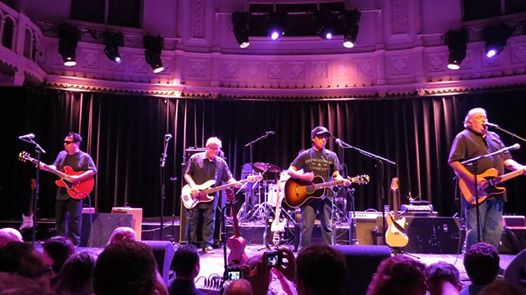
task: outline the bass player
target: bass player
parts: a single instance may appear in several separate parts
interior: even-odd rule
[[[235,185],[233,187],[240,187],[238,181],[234,179],[226,161],[218,156],[222,143],[220,139],[216,137],[209,137],[206,143],[206,151],[192,155],[189,160],[184,176],[185,180],[191,189],[192,197],[197,197],[200,193],[198,186],[210,180],[215,180],[216,185],[225,182]],[[215,213],[219,198],[215,197],[213,201],[199,203],[196,207],[186,210],[188,241],[196,246],[200,242],[201,250],[206,254],[214,253],[213,245],[213,235],[215,227]],[[200,214],[203,218],[202,234],[198,240],[197,227]]]
[[[92,179],[97,172],[97,169],[90,155],[80,150],[80,145],[82,142],[82,137],[78,134],[74,132],[69,132],[64,139],[64,150],[60,152],[52,165],[47,165],[40,162],[40,169],[47,171],[56,170],[64,172],[70,169],[76,172],[75,175],[71,174],[66,176],[63,180],[74,186],[84,181]],[[57,234],[69,238],[76,247],[80,242],[80,231],[81,229],[83,200],[78,198],[72,198],[66,187],[59,186],[56,195],[55,213]]]
[[[315,176],[319,176],[326,180],[332,177],[336,180],[342,180],[344,185],[349,185],[352,183],[340,175],[339,170],[340,165],[337,154],[325,148],[328,139],[331,135],[327,128],[319,126],[312,129],[311,134],[312,148],[300,152],[291,164],[288,170],[288,174],[293,178],[306,182],[312,182]],[[300,243],[299,250],[309,245],[311,241],[311,238],[317,211],[320,215],[322,238],[323,243],[328,245],[332,244],[332,234],[331,216],[332,204],[330,199],[326,198],[320,198],[316,199],[310,199],[301,207],[302,211],[302,222],[300,234]],[[298,171],[302,169],[304,172]]]
[[[524,170],[526,167],[521,165],[512,159],[509,152],[505,152],[492,157],[488,157],[478,160],[476,172],[472,166],[464,166],[460,162],[493,152],[505,147],[499,136],[493,132],[489,132],[486,125],[487,119],[486,111],[480,107],[469,110],[464,120],[464,130],[457,134],[452,144],[449,156],[448,162],[456,174],[460,177],[459,182],[467,183],[469,187],[473,187],[474,174],[482,174],[489,169],[493,168],[497,170],[499,175],[503,174],[505,168],[513,171]],[[485,242],[497,247],[500,242],[503,228],[502,217],[505,196],[501,195],[493,195],[484,200],[479,203],[478,207],[481,234],[480,241]],[[477,230],[477,210],[476,205],[472,201],[468,202],[463,197],[462,202],[465,209],[465,215],[467,231],[465,250],[469,249],[470,246],[479,241]],[[481,175],[477,179],[478,190],[483,191],[489,184],[488,180]]]

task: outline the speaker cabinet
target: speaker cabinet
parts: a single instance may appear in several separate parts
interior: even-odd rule
[[[142,208],[120,207],[113,207],[112,209],[112,213],[116,214],[117,213],[124,213],[131,214],[133,217],[133,222],[132,227],[134,230],[136,234],[136,238],[140,241],[142,237],[141,235],[142,231],[142,222],[143,210]]]
[[[377,269],[379,264],[385,259],[391,256],[391,252],[389,247],[385,246],[339,245],[332,246],[344,255],[346,260],[348,273],[347,274],[346,294],[366,294],[368,286],[371,281],[373,276]]]
[[[445,254],[453,254],[458,253],[462,249],[463,237],[460,233],[456,218],[451,217],[407,217],[408,224],[407,229],[407,233],[409,238],[409,242],[405,249],[406,252],[422,253]]]
[[[132,222],[133,216],[130,214],[121,214],[99,213],[93,214],[82,214],[82,225],[80,246],[85,247],[104,247],[110,238],[112,232],[115,228],[125,226],[132,227],[133,221]]]

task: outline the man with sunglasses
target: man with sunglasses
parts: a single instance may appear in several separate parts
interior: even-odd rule
[[[68,166],[77,172],[84,171],[76,175],[69,175],[64,179],[73,185],[77,184],[92,177],[97,173],[97,169],[90,155],[80,150],[79,147],[82,141],[82,137],[78,134],[74,132],[69,132],[64,140],[64,150],[59,153],[53,164],[49,166],[42,164],[40,169],[47,170],[50,168],[64,172],[64,167]],[[56,195],[55,213],[57,234],[69,238],[76,247],[80,242],[80,235],[82,211],[82,200],[71,198],[67,191],[64,187],[58,187]]]

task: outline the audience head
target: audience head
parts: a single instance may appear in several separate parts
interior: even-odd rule
[[[50,238],[43,243],[43,253],[45,258],[48,259],[48,263],[52,265],[53,273],[59,273],[62,266],[71,255],[75,252],[75,248],[72,242],[68,239],[60,236]]]
[[[172,262],[172,270],[173,268],[177,279],[189,279],[193,280],[199,273],[200,269],[200,264],[199,255],[196,248],[192,245],[185,245],[178,248],[174,254]]]
[[[491,283],[483,288],[478,294],[479,295],[522,295],[526,294],[526,292],[523,290],[518,286],[505,280],[502,280],[498,279],[500,280],[495,280]]]
[[[479,242],[471,246],[464,255],[463,263],[467,274],[473,284],[482,286],[490,284],[496,277],[498,275],[500,258],[496,248],[492,245],[483,242]]]
[[[32,245],[21,242],[11,242],[1,248],[0,255],[0,272],[4,272],[16,274],[29,278],[38,278],[50,274],[51,269],[51,265],[48,264],[44,258],[43,254],[34,249]]]
[[[422,263],[404,255],[398,255],[388,258],[381,262],[369,285],[367,295],[387,294],[414,295],[421,294],[425,294],[427,290],[424,274],[425,265]]]
[[[145,244],[135,241],[119,241],[109,245],[102,251],[97,260],[94,271],[94,290],[97,295],[103,295],[110,294],[115,295],[122,294],[131,295],[135,294],[139,295],[150,294],[154,294],[154,286],[156,278],[157,268],[156,262],[150,247]]]
[[[443,294],[443,290],[446,288],[451,289],[455,289],[457,293],[460,291],[462,286],[460,282],[458,269],[454,265],[444,262],[437,262],[426,267],[424,273],[428,288],[431,295],[435,295]]]
[[[2,247],[8,243],[11,242],[15,241],[19,242],[23,242],[23,239],[21,233],[17,230],[13,228],[1,228],[0,231],[0,247]]]
[[[136,234],[134,230],[130,227],[116,227],[118,228],[114,229],[112,233],[108,242],[108,244],[115,242],[124,240],[129,241],[136,241]]]
[[[224,290],[224,295],[251,295],[253,294],[252,289],[252,287],[249,281],[245,279],[240,279],[232,281]]]
[[[325,245],[312,245],[302,249],[296,260],[296,276],[298,284],[298,294],[342,294],[344,290],[347,274],[346,263],[343,254],[329,246]]]
[[[87,251],[78,253],[72,255],[63,265],[59,275],[59,279],[57,289],[64,294],[93,294],[93,274],[95,265],[97,258],[97,254]]]
[[[29,278],[21,276],[17,274],[8,273],[0,272],[0,294],[5,295],[52,295],[56,294],[53,290],[50,283],[49,279],[44,277],[40,278]]]

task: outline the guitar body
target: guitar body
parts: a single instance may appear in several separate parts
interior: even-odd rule
[[[499,181],[493,181],[500,178],[498,172],[495,168],[490,168],[482,173],[477,175],[477,178],[483,178],[488,180],[488,186],[485,188],[478,188],[478,202],[479,204],[483,202],[490,196],[496,194],[501,194],[505,192],[505,188],[501,186],[497,186]],[[461,178],[459,178],[459,187],[463,196],[467,202],[473,205],[476,205],[477,201],[475,197],[475,189],[473,185],[467,183]],[[520,174],[516,175],[519,175],[523,173],[519,171]],[[515,174],[517,173],[513,172],[511,173]]]
[[[325,182],[323,178],[319,176],[315,176],[312,182],[307,182],[293,178],[288,179],[285,184],[285,200],[288,206],[295,208],[299,207],[305,203],[309,198],[319,198],[325,194],[325,188],[315,190],[313,184],[321,183]]]
[[[93,176],[80,182],[76,184],[73,184],[67,181],[62,178],[55,181],[55,183],[58,187],[62,187],[66,189],[69,196],[74,199],[80,200],[88,196],[92,190],[94,186],[94,181]],[[75,171],[69,166],[64,166],[64,172],[68,175],[74,176],[75,175],[81,175],[86,171]]]
[[[408,245],[409,239],[406,233],[405,234],[406,221],[405,217],[399,218],[396,221],[391,214],[387,214],[387,219],[386,217],[387,225],[387,229],[385,234],[385,238],[386,244],[391,247],[396,248],[402,248]]]
[[[248,257],[245,252],[245,248],[247,244],[246,240],[243,237],[234,235],[227,239],[227,246],[230,250],[227,260],[229,265],[242,265],[247,263]]]
[[[196,196],[191,196],[191,189],[189,185],[185,185],[182,189],[181,195],[181,199],[185,208],[190,209],[194,208],[198,204],[202,202],[209,202],[213,201],[214,197],[206,194],[200,193]],[[215,184],[215,180],[209,180],[196,187],[201,191],[211,188]]]

